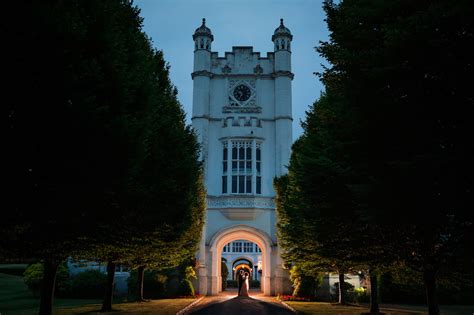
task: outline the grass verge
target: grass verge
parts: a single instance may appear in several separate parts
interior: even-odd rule
[[[24,283],[22,277],[9,274],[0,273],[0,314],[5,315],[29,315],[37,314],[39,305],[39,299],[35,298]],[[161,314],[165,315],[174,314],[196,300],[191,298],[183,298],[181,299],[173,299],[153,300],[149,302],[137,303],[120,303],[114,304],[114,310],[113,314]],[[101,300],[95,299],[71,299],[55,298],[53,314],[97,314],[101,307]],[[102,314],[110,314],[108,313],[99,313]]]
[[[286,301],[285,303],[293,308],[300,314],[307,315],[314,314],[321,315],[325,314],[330,315],[338,314],[351,315],[356,315],[367,314],[370,310],[366,307],[360,306],[344,305],[340,305],[335,303],[319,302],[304,302]],[[424,312],[416,311],[418,310],[384,309],[382,306],[381,310],[383,314],[390,315],[414,315],[425,314]]]

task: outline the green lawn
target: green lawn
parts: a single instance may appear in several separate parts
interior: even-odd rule
[[[130,315],[137,314],[146,315],[150,314],[169,315],[174,315],[179,311],[195,300],[193,299],[164,299],[160,300],[152,300],[148,302],[138,303],[123,303],[114,305],[114,311],[110,313],[98,313],[101,306],[100,304],[80,306],[81,307],[65,308],[58,310],[56,314],[66,315],[79,314],[111,314]]]
[[[0,273],[0,313],[3,315],[13,314],[11,315],[20,315],[35,314],[39,305],[39,299],[35,298],[24,283],[22,277]],[[55,299],[54,308],[63,307],[69,307],[87,304],[100,303],[100,300],[67,299]]]
[[[303,315],[316,314],[320,315],[325,314],[342,314],[346,315],[350,314],[357,315],[367,313],[369,310],[368,306],[342,306],[334,303],[314,302],[293,302],[289,301],[284,303],[286,303]],[[381,310],[384,314],[391,315],[413,315],[428,314],[426,306],[422,305],[385,304],[381,304]],[[442,314],[447,315],[467,315],[474,314],[474,305],[441,305],[440,308]]]
[[[342,306],[335,304],[320,302],[305,302],[287,301],[286,304],[287,304],[296,310],[301,314],[361,314],[368,311],[366,308],[358,307],[346,306]]]
[[[25,270],[26,269],[28,265],[26,264],[0,264],[0,269],[21,269]]]
[[[22,277],[0,273],[0,314],[5,315],[29,315],[37,314],[39,303],[39,299],[34,297],[24,283]],[[114,309],[121,312],[114,312],[114,314],[174,314],[195,300],[193,299],[164,299],[162,300],[153,300],[149,302],[141,303],[126,303],[114,304]],[[101,304],[101,300],[69,299],[64,299],[56,298],[54,302],[54,314],[95,314],[100,308]]]
[[[287,304],[297,310],[299,314],[309,315],[310,314],[316,314],[321,315],[325,314],[330,315],[339,314],[350,315],[358,315],[368,313],[369,309],[365,307],[357,306],[342,306],[337,304],[321,302],[292,302],[288,301]],[[425,313],[414,310],[394,310],[381,308],[383,313],[389,315],[410,315],[423,314]]]

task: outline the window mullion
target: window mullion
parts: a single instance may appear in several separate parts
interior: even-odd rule
[[[252,194],[255,195],[256,193],[256,176],[257,172],[256,167],[256,141],[254,138],[252,141]]]
[[[230,194],[232,193],[232,174],[233,176],[232,167],[232,145],[231,140],[227,140],[227,193]]]

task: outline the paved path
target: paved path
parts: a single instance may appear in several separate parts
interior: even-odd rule
[[[294,313],[287,308],[281,303],[277,301],[272,297],[264,296],[259,292],[250,291],[250,297],[237,297],[237,290],[230,290],[216,296],[206,297],[192,308],[185,314],[202,315],[217,315],[221,314],[228,315],[261,315],[294,315]]]

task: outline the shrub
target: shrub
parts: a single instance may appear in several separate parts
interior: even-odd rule
[[[345,292],[345,298],[346,302],[356,302],[355,294],[354,289],[354,285],[344,281],[343,286],[344,284]],[[339,282],[335,282],[334,284],[335,288],[335,299],[338,299],[339,295]]]
[[[283,301],[300,301],[307,302],[316,301],[316,298],[312,297],[300,297],[292,295],[280,295],[280,293],[277,297],[278,300]]]
[[[190,280],[194,279],[197,279],[196,273],[194,268],[191,266],[187,266],[185,269],[185,279],[192,281]]]
[[[227,283],[228,269],[226,264],[223,260],[221,263],[221,268],[222,286],[222,290],[225,290],[227,287]]]
[[[70,281],[70,287],[69,291],[68,296],[74,298],[102,298],[104,294],[107,276],[103,273],[98,270],[93,270],[89,269],[76,274]]]
[[[382,302],[387,303],[400,303],[421,304],[426,302],[425,290],[422,273],[411,269],[401,264],[390,266],[381,277],[380,293]],[[474,304],[474,273],[467,271],[461,274],[454,272],[450,272],[447,270],[443,270],[438,275],[437,289],[439,302],[443,304]]]
[[[361,287],[354,289],[354,298],[355,302],[360,303],[369,303],[370,301],[370,297],[365,288]]]
[[[294,290],[293,292],[293,296],[302,297],[308,297],[315,296],[315,292],[320,286],[322,282],[322,275],[318,274],[314,276],[305,274],[302,269],[295,265],[290,270],[290,280],[292,281]]]
[[[155,271],[149,271],[145,270],[144,275],[143,286],[143,290],[144,298],[162,298],[167,295],[166,290],[167,287],[166,284],[168,276],[162,273]],[[132,298],[136,294],[137,280],[137,271],[135,270],[130,273],[128,281],[128,288],[129,294]]]
[[[35,297],[39,297],[40,293],[41,285],[43,277],[43,263],[34,263],[27,267],[23,274],[23,279],[25,283],[32,292]],[[55,295],[60,296],[64,294],[67,291],[69,283],[69,271],[65,263],[59,265],[57,271],[55,289]]]
[[[260,281],[258,280],[251,280],[250,283],[250,287],[253,288],[259,288],[260,286]]]
[[[195,295],[195,291],[193,285],[190,280],[186,279],[183,279],[180,283],[178,292],[180,296],[190,296],[194,297]]]

